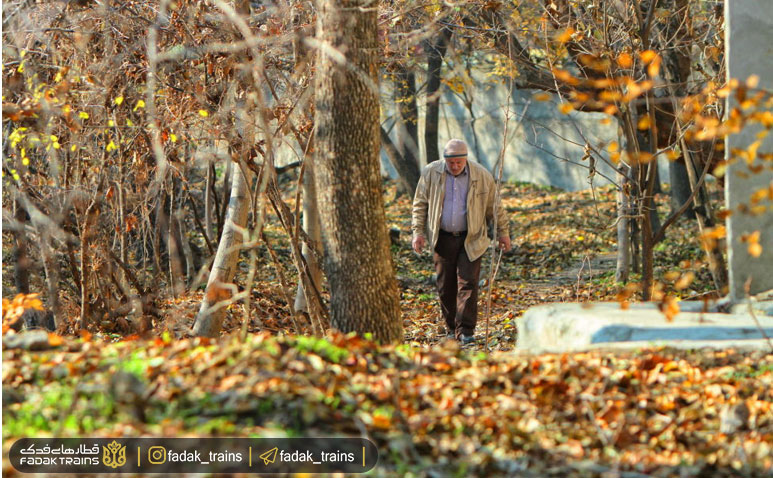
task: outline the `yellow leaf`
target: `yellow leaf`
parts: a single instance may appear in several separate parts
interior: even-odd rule
[[[762,246],[758,243],[752,243],[754,244],[749,244],[748,249],[749,254],[753,257],[757,258],[758,257],[762,254]]]
[[[619,151],[619,144],[615,141],[611,141],[607,147],[607,150],[610,152],[615,152]]]
[[[89,114],[87,112],[83,111],[82,110],[79,114],[79,116],[80,118],[86,120],[84,119],[89,119]]]
[[[143,108],[145,107],[145,103],[144,100],[139,100],[133,109],[133,111],[136,111],[138,109]]]
[[[547,93],[542,92],[534,95],[534,99],[537,101],[548,101],[551,99],[551,95]]]
[[[559,104],[558,110],[563,114],[569,114],[574,108],[572,104],[570,103],[564,103],[560,105]]]
[[[639,120],[637,126],[639,130],[646,130],[650,128],[651,124],[651,120],[649,115],[645,115],[647,116],[642,116]]]
[[[747,79],[746,84],[748,88],[752,89],[757,87],[759,83],[760,78],[759,76],[755,74],[756,75],[752,75]]]
[[[205,110],[202,109],[198,111],[198,114],[202,117],[208,117],[209,115],[209,113]]]
[[[118,96],[120,97],[116,97],[114,100],[115,105],[121,105],[124,99],[122,96]]]

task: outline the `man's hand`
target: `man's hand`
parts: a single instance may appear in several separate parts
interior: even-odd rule
[[[511,244],[510,237],[508,236],[503,236],[498,239],[498,244],[499,248],[503,249],[504,252],[509,252],[511,249]]]
[[[412,243],[412,247],[415,252],[420,254],[423,250],[426,243],[426,238],[422,235],[418,235],[413,238]]]

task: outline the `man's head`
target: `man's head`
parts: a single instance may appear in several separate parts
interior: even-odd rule
[[[443,153],[448,170],[455,176],[461,174],[465,169],[467,162],[467,152],[468,152],[466,143],[462,140],[458,139],[451,139],[446,145]]]

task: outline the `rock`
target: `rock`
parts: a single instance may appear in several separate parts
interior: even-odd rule
[[[21,349],[35,351],[46,350],[55,348],[59,345],[52,345],[49,339],[49,331],[38,329],[32,329],[12,334],[10,333],[3,337],[3,347],[6,349]]]
[[[145,409],[147,404],[147,388],[145,383],[139,378],[135,374],[124,371],[117,371],[110,377],[109,386],[109,391],[111,396],[115,402],[128,408],[129,412],[138,420],[142,422],[146,421]]]
[[[2,404],[3,408],[16,403],[21,403],[25,401],[24,397],[17,389],[3,386],[2,389]]]
[[[731,434],[741,430],[748,429],[749,427],[750,410],[745,402],[741,402],[734,405],[726,404],[720,412],[720,433]]]

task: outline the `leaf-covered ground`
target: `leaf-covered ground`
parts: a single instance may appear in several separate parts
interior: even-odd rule
[[[229,337],[216,343],[201,339],[128,341],[113,344],[69,339],[62,350],[37,353],[4,351],[4,446],[7,451],[13,437],[34,436],[297,436],[366,435],[378,445],[381,460],[373,476],[598,476],[617,469],[655,476],[760,476],[771,473],[773,433],[773,354],[720,351],[675,352],[670,350],[535,356],[462,350],[452,343],[439,347],[382,347],[361,338],[334,335],[324,339],[274,336],[266,332],[250,335],[246,343]],[[719,433],[722,408],[744,402],[752,417],[747,427],[732,434]],[[137,390],[130,393],[112,377],[126,377],[129,373],[140,379],[128,383]],[[138,420],[138,407],[147,423]]]
[[[466,350],[438,338],[439,312],[432,283],[431,257],[414,255],[409,246],[409,199],[387,191],[389,225],[403,232],[393,251],[401,288],[406,344],[384,348],[362,338],[332,334],[324,339],[283,334],[291,327],[284,295],[267,258],[259,271],[249,315],[240,304],[230,309],[224,337],[218,341],[180,338],[196,312],[200,292],[157,305],[166,313],[156,324],[157,337],[121,340],[119,333],[65,339],[55,350],[42,352],[3,350],[3,445],[6,452],[15,438],[26,436],[296,436],[366,435],[379,446],[380,461],[372,476],[444,477],[449,476],[674,476],[773,476],[773,352],[648,350],[533,356],[512,352],[520,315],[529,306],[552,301],[614,300],[618,290],[610,255],[614,253],[613,198],[610,191],[567,193],[524,185],[507,185],[503,200],[513,219],[515,251],[502,257],[493,289],[491,313],[487,314],[487,293],[481,293],[478,344]],[[666,291],[687,298],[712,293],[692,223],[680,221],[656,251],[657,275]],[[271,224],[268,233],[288,274],[293,267],[280,230]],[[723,413],[741,410],[750,414],[739,430],[720,432]],[[695,273],[695,282],[676,292],[673,281],[688,269]],[[246,316],[250,333],[245,343],[237,338]],[[491,352],[482,345],[488,315]],[[488,278],[490,256],[486,257],[481,278]],[[4,459],[3,475],[14,473]]]

